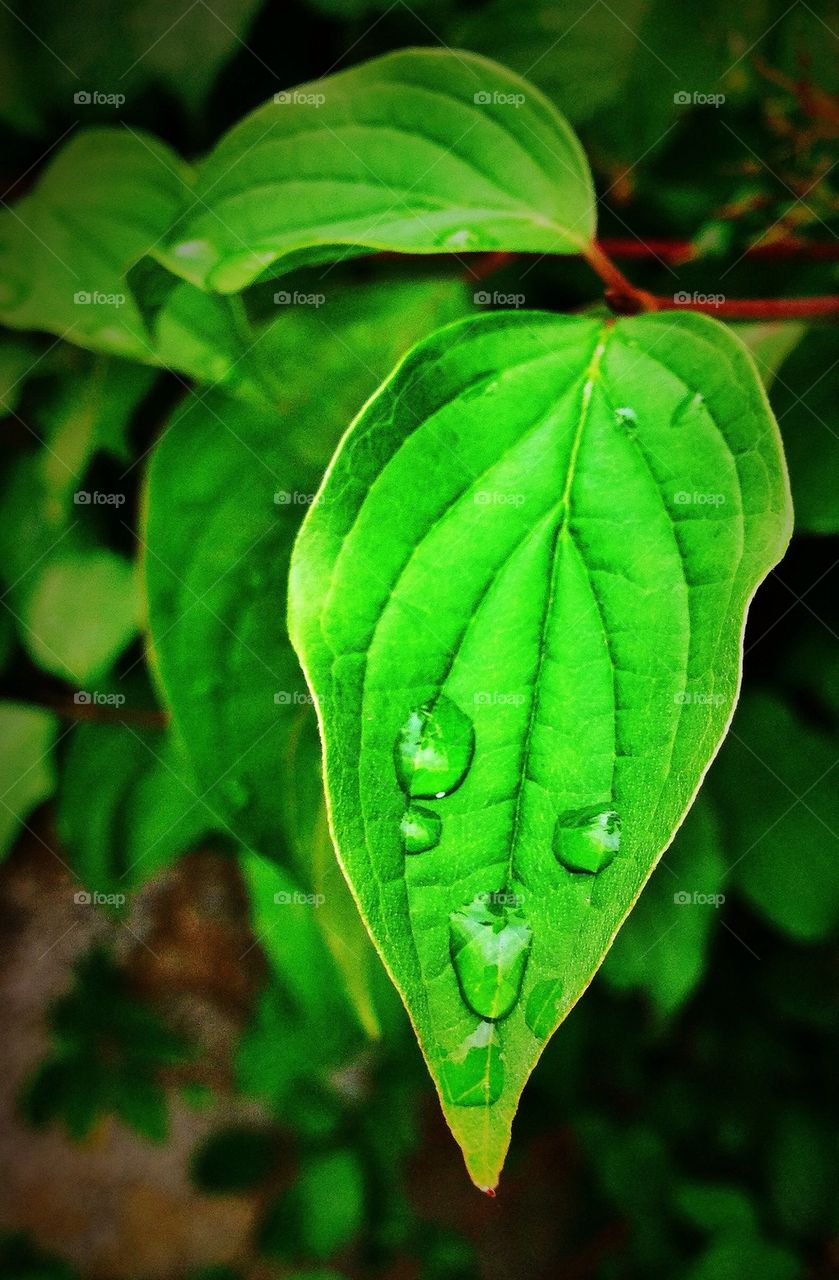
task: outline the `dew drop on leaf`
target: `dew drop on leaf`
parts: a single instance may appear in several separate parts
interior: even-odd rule
[[[614,409],[615,419],[618,425],[628,428],[635,428],[637,425],[637,414],[635,410],[628,406],[621,406]]]
[[[444,1060],[441,1070],[441,1085],[447,1101],[452,1105],[469,1106],[488,1106],[497,1101],[503,1091],[504,1071],[496,1030],[491,1022],[483,1020],[451,1056]]]
[[[560,979],[547,979],[536,983],[529,996],[525,1008],[525,1020],[529,1028],[538,1039],[543,1039],[550,1035],[558,1020],[562,1001],[563,985]]]
[[[480,1017],[493,1021],[500,1020],[509,1014],[518,999],[531,946],[532,931],[521,909],[508,901],[513,895],[478,894],[473,901],[450,916],[450,953],[462,996],[468,1007]]]
[[[431,849],[439,843],[442,823],[440,817],[425,807],[412,805],[406,811],[401,821],[400,826],[404,849],[407,854],[417,854]]]
[[[447,697],[440,695],[437,699],[411,711],[397,738],[395,749],[396,770],[400,786],[412,798],[442,798],[450,794],[461,784],[467,773],[473,757],[475,742],[474,727],[470,718]]]
[[[670,424],[675,427],[689,426],[692,419],[702,412],[704,404],[704,398],[700,392],[690,392],[680,403],[674,411]]]
[[[554,835],[554,852],[558,860],[570,871],[595,874],[604,869],[612,861],[620,846],[621,830],[620,817],[616,810],[598,805],[594,805],[562,813],[557,819]]]

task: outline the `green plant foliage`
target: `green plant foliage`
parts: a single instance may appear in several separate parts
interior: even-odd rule
[[[364,1210],[364,1190],[362,1174],[356,1154],[350,1150],[335,1150],[309,1159],[304,1164],[293,1187],[270,1206],[260,1231],[260,1245],[266,1254],[280,1258],[304,1257],[325,1260],[352,1241],[360,1229]]]
[[[0,705],[0,858],[5,857],[18,833],[20,826],[37,806],[52,794],[55,786],[55,772],[51,754],[57,731],[57,721],[53,715],[39,708],[3,701]]]
[[[201,794],[181,747],[171,736],[123,724],[106,725],[90,724],[75,728],[62,773],[58,797],[57,824],[76,873],[89,892],[123,897],[208,835],[221,833],[229,843],[231,838],[224,823]]]
[[[268,1129],[249,1126],[233,1126],[212,1133],[193,1154],[191,1165],[191,1177],[196,1186],[209,1194],[236,1194],[257,1186],[267,1179],[275,1169],[278,1157],[277,1136]]]
[[[839,463],[839,346],[834,331],[813,329],[795,348],[782,364],[775,380],[772,397],[784,441],[788,461],[796,515],[796,527],[805,532],[826,534],[839,532],[835,496],[835,479]]]
[[[126,283],[127,269],[166,233],[184,201],[189,170],[164,143],[133,131],[115,127],[86,130],[75,135],[54,157],[35,188],[17,207],[0,210],[0,321],[14,328],[42,330],[57,334],[81,346],[145,361],[154,358],[141,316]]]
[[[96,949],[89,952],[76,964],[74,987],[54,1003],[50,1014],[51,1051],[27,1082],[19,1100],[26,1121],[37,1129],[60,1120],[74,1140],[84,1139],[102,1115],[114,1114],[147,1140],[160,1143],[168,1137],[168,1116],[165,1094],[159,1079],[160,1069],[186,1061],[192,1054],[182,1039],[168,1030],[155,1013],[133,995],[121,970],[104,951]]]
[[[792,515],[777,432],[752,364],[723,328],[694,316],[603,321],[528,314],[466,322],[420,343],[361,416],[343,444],[295,548],[290,591],[292,636],[316,696],[324,739],[326,782],[337,849],[374,939],[408,1007],[449,1120],[477,1184],[495,1186],[520,1090],[549,1034],[581,995],[653,867],[677,828],[725,731],[737,691],[744,612],[756,586],[785,549]],[[401,840],[405,812],[432,824],[422,854]],[[541,996],[549,982],[555,1015],[545,1026]]]
[[[339,258],[342,246],[421,253],[503,249],[559,253],[580,252],[594,235],[594,198],[587,161],[566,122],[537,89],[500,66],[471,54],[437,50],[406,50],[280,94],[233,129],[199,167],[192,205],[164,247],[154,247],[153,254],[173,271],[206,288],[234,293],[283,263]]]

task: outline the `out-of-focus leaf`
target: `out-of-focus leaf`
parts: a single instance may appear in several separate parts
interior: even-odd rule
[[[732,881],[751,903],[778,928],[805,942],[829,937],[839,926],[839,794],[835,785],[836,743],[832,735],[800,721],[790,706],[770,692],[753,692],[744,697],[712,776],[715,796],[719,795]]]
[[[772,389],[772,400],[784,441],[794,502],[796,528],[807,533],[839,533],[839,336],[830,328],[810,330],[781,366]]]
[[[343,247],[422,253],[499,249],[577,254],[590,243],[595,227],[595,205],[588,164],[573,130],[537,88],[500,66],[469,53],[436,48],[399,51],[277,95],[233,128],[199,166],[193,201],[173,234],[152,252],[173,271],[203,287],[233,293],[284,264],[344,257]]]
[[[127,269],[169,229],[184,200],[188,170],[162,142],[121,128],[97,128],[78,132],[55,155],[33,191],[11,207],[0,210],[0,321],[15,328],[45,330],[84,347],[146,361],[154,359],[142,317],[125,279]]]
[[[225,831],[223,825],[201,794],[182,750],[169,734],[133,728],[130,724],[82,724],[74,730],[71,745],[63,764],[58,791],[58,828],[77,875],[91,892],[124,895],[146,881],[206,835]]]
[[[781,366],[790,354],[804,338],[808,328],[803,324],[796,321],[741,324],[732,326],[734,331],[751,353],[766,389],[770,391]]]
[[[259,1242],[262,1250],[269,1255],[284,1258],[304,1257],[325,1259],[351,1243],[361,1228],[364,1210],[364,1187],[362,1170],[356,1152],[349,1148],[314,1156],[305,1161],[293,1186],[270,1207],[260,1229]]]
[[[832,1230],[836,1228],[838,1211],[835,1190],[839,1184],[839,1154],[833,1135],[825,1130],[823,1120],[816,1112],[790,1106],[777,1114],[771,1135],[768,1165],[771,1194],[775,1214],[784,1231],[794,1237],[811,1235],[821,1229]]]
[[[753,1234],[757,1228],[757,1217],[754,1206],[749,1197],[741,1188],[724,1184],[688,1182],[677,1186],[674,1195],[675,1207],[681,1215],[699,1229],[716,1235],[721,1232],[732,1233]]]
[[[760,1280],[801,1280],[801,1261],[788,1250],[764,1240],[757,1236],[744,1238],[736,1235],[732,1237],[723,1236],[713,1243],[700,1259],[684,1271],[684,1280],[743,1280],[747,1276],[760,1277]]]
[[[11,338],[7,335],[3,335],[0,345],[0,419],[15,412],[17,408],[27,377],[38,365],[40,353],[38,345],[30,340]]]
[[[104,549],[54,555],[37,574],[21,605],[22,636],[24,644],[35,662],[46,671],[81,686],[88,684],[104,673],[137,633],[139,619],[139,600],[134,567],[122,557]]]
[[[614,989],[644,989],[659,1014],[666,1016],[676,1011],[690,996],[702,978],[709,943],[718,915],[720,892],[724,884],[727,866],[721,847],[720,828],[710,799],[701,793],[616,940],[603,965],[603,977]]]
[[[21,824],[26,820],[34,808],[51,795],[55,786],[55,772],[52,759],[52,748],[57,730],[57,721],[53,715],[38,708],[4,701],[0,706],[0,860],[7,855]]]
[[[257,1187],[269,1177],[276,1167],[278,1159],[278,1141],[276,1133],[266,1128],[252,1126],[232,1126],[212,1132],[191,1157],[191,1180],[202,1190],[211,1194],[237,1194]]]

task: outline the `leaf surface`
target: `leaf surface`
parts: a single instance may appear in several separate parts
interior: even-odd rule
[[[290,583],[290,631],[319,707],[331,824],[338,854],[371,934],[407,1006],[450,1124],[478,1186],[496,1185],[520,1091],[548,1039],[583,991],[686,812],[727,727],[739,685],[744,617],[752,593],[788,543],[792,512],[778,433],[750,356],[722,325],[695,315],[647,316],[620,320],[498,313],[445,328],[415,348],[358,418],[342,443],[295,546]]]
[[[344,257],[343,247],[418,253],[494,250],[579,253],[595,233],[594,195],[587,161],[571,128],[539,90],[510,71],[473,54],[440,49],[397,52],[276,96],[231,130],[199,168],[193,197],[175,233],[153,253],[170,269],[202,287],[228,293],[240,290],[285,258],[285,264]]]

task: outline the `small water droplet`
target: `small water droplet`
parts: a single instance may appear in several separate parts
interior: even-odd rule
[[[525,1020],[529,1028],[537,1038],[543,1039],[551,1033],[557,1021],[562,1000],[563,984],[559,979],[547,979],[536,983],[529,996],[525,1008]]]
[[[450,953],[463,999],[470,1009],[480,1017],[496,1022],[508,1015],[518,999],[531,946],[532,931],[521,909],[515,905],[507,905],[507,900],[514,895],[479,894],[473,901],[450,916]]]
[[[479,243],[479,239],[473,231],[467,228],[462,228],[449,233],[445,234],[440,242],[441,247],[455,250],[459,249],[466,250]]]
[[[637,427],[637,414],[635,410],[627,405],[615,408],[614,413],[617,424],[631,429]]]
[[[557,819],[554,835],[554,852],[558,860],[570,871],[596,874],[611,863],[620,846],[621,830],[620,817],[616,810],[600,805],[594,805],[576,810],[564,812]]]
[[[690,420],[702,411],[704,404],[704,396],[698,392],[694,393],[689,392],[674,411],[671,421],[672,427],[682,427],[689,424]]]
[[[398,736],[395,746],[396,773],[401,787],[411,798],[442,798],[456,790],[466,776],[473,757],[475,742],[474,727],[470,718],[448,698],[441,694],[437,699],[411,711]]]
[[[441,1084],[446,1101],[452,1105],[469,1106],[489,1106],[497,1101],[503,1091],[504,1071],[496,1029],[491,1022],[482,1021],[475,1030],[464,1040],[459,1049],[441,1064]]]
[[[431,849],[439,843],[442,825],[440,816],[423,806],[413,805],[406,810],[400,824],[404,850],[408,854],[417,854]]]

